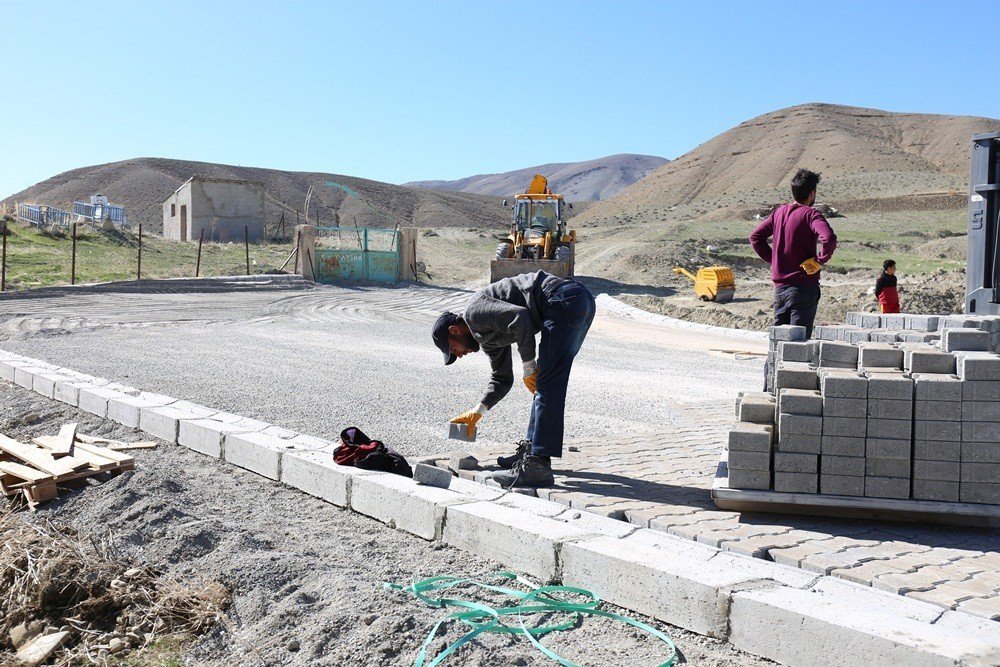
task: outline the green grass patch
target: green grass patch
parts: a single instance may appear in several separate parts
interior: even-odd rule
[[[21,289],[70,284],[73,267],[73,242],[68,232],[52,234],[29,225],[10,223],[6,261],[7,289]],[[131,232],[93,230],[82,225],[77,228],[76,283],[104,282],[136,279],[139,257],[137,235]],[[160,236],[145,234],[142,240],[142,278],[171,278],[195,276],[198,254],[198,243],[169,241]],[[239,275],[247,273],[246,251],[243,243],[207,243],[203,245],[199,272],[200,276]],[[278,269],[292,251],[293,243],[249,244],[250,274],[263,274]]]

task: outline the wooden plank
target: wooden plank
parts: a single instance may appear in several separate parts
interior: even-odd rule
[[[74,466],[76,470],[87,468],[95,471],[107,470],[116,466],[115,462],[106,458],[95,457],[75,447],[73,455],[65,456],[55,459],[59,462],[67,462]],[[41,436],[33,438],[33,442],[48,450],[59,445],[58,436]]]
[[[54,442],[55,446],[50,448],[55,455],[69,455],[73,453],[73,449],[76,432],[78,427],[77,423],[70,423],[62,426]]]
[[[29,506],[33,511],[40,504],[58,497],[58,491],[55,483],[34,485],[24,488],[23,492]]]
[[[142,441],[140,442],[131,443],[111,444],[107,445],[107,448],[116,451],[143,450],[154,449],[158,447],[158,443],[154,441]]]
[[[93,444],[79,442],[75,445],[79,455],[81,456],[85,453],[112,461],[118,465],[126,465],[134,463],[134,457],[108,448]]]
[[[122,445],[129,444],[122,441],[112,439],[93,436],[77,433],[76,438],[76,442],[83,442],[88,444],[111,445],[109,444]]]
[[[72,475],[79,466],[73,465],[74,461],[57,460],[46,450],[19,442],[4,435],[0,434],[0,450],[7,452],[16,458],[58,478],[67,475]]]
[[[55,480],[54,476],[31,467],[22,464],[10,462],[0,462],[0,472],[18,477],[20,479],[34,483],[47,482],[51,482]]]

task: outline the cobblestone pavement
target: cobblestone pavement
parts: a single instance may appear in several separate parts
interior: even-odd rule
[[[656,433],[633,435],[615,442],[588,440],[572,442],[557,466],[557,486],[538,490],[539,497],[722,548],[837,577],[994,620],[1000,620],[1000,530],[728,511],[717,509],[710,497],[710,489],[732,414],[732,405],[724,405],[700,403],[676,406],[670,425]],[[474,452],[483,464],[494,464],[498,450]],[[461,475],[483,481],[489,473],[465,471]],[[436,459],[436,464],[447,467],[448,459]]]

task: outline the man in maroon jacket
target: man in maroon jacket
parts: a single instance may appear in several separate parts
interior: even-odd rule
[[[805,169],[799,169],[792,179],[791,186],[794,202],[777,207],[750,235],[750,243],[759,257],[771,265],[771,277],[775,287],[774,308],[774,325],[799,325],[806,327],[807,337],[811,335],[820,296],[820,267],[831,258],[836,247],[836,235],[822,214],[812,207],[816,199],[816,189],[821,175]],[[773,247],[767,240],[773,236]]]

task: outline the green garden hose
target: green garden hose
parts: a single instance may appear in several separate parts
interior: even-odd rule
[[[677,650],[670,638],[655,628],[629,617],[598,609],[599,597],[590,590],[566,586],[541,586],[527,592],[476,580],[444,575],[421,580],[408,585],[384,584],[385,588],[409,592],[429,606],[437,608],[454,607],[460,609],[439,620],[430,631],[414,662],[414,667],[436,667],[460,647],[483,633],[523,635],[543,654],[564,667],[582,667],[576,663],[560,656],[540,643],[538,639],[549,633],[572,629],[583,616],[603,617],[635,627],[659,639],[669,647],[669,658],[656,667],[671,667],[676,663]],[[514,605],[498,608],[470,600],[446,597],[431,597],[431,593],[448,590],[460,586],[472,586],[507,596],[516,601]],[[442,627],[451,621],[460,621],[472,629],[432,658],[427,655],[431,645]],[[536,627],[527,627],[524,617],[536,614],[565,614],[569,616],[564,622]],[[490,577],[503,583],[518,579],[514,573],[499,572]],[[517,626],[505,625],[503,618],[517,616]],[[570,601],[573,597],[584,598],[582,602]]]

